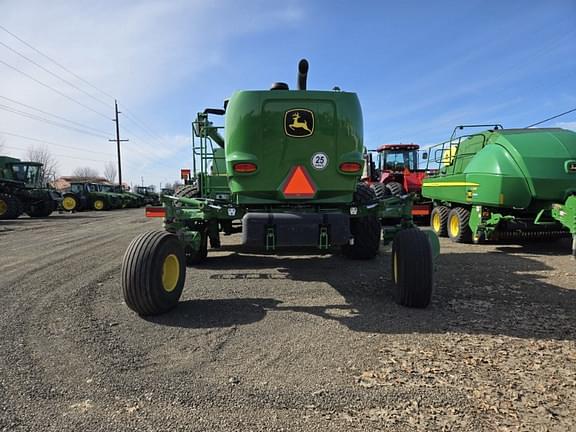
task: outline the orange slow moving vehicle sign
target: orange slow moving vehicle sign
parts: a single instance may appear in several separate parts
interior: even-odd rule
[[[306,170],[302,165],[297,165],[292,169],[282,187],[282,192],[286,198],[313,198],[316,193],[316,187]]]
[[[166,213],[166,209],[163,207],[156,207],[148,206],[150,207],[146,207],[145,212],[146,217],[165,217]]]

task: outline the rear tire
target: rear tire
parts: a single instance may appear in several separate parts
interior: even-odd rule
[[[22,206],[18,198],[10,194],[0,193],[0,220],[4,220],[15,219],[19,217],[22,213]]]
[[[374,192],[377,199],[377,200],[381,200],[390,195],[391,194],[389,190],[389,189],[386,188],[384,184],[380,183],[372,183],[371,185],[370,183],[370,187]]]
[[[447,226],[448,216],[450,209],[445,206],[438,206],[434,207],[430,215],[430,226],[435,233],[440,237],[448,237],[448,231]]]
[[[57,206],[54,201],[45,201],[40,204],[32,208],[26,212],[30,217],[47,217],[55,210]]]
[[[195,198],[200,196],[200,192],[197,186],[195,185],[186,185],[184,186],[179,188],[174,194],[175,198],[176,197]]]
[[[395,301],[400,305],[413,308],[425,308],[430,304],[433,288],[433,258],[432,247],[425,233],[415,228],[399,231],[393,240],[392,257],[392,277],[395,289],[394,293]]]
[[[448,213],[447,229],[449,238],[456,243],[470,243],[472,239],[472,233],[470,227],[469,227],[470,211],[461,207],[455,207]]]
[[[157,315],[168,311],[176,306],[183,290],[186,274],[186,261],[183,245],[174,234],[162,231],[155,231],[142,234],[135,238],[130,244],[123,258],[121,273],[121,282],[124,299],[128,307],[140,315]]]
[[[357,218],[352,218],[350,222],[350,229],[354,239],[354,244],[350,244],[342,246],[343,254],[349,258],[354,259],[372,259],[377,255],[379,250],[381,237],[381,227],[379,219],[376,215],[370,215]],[[372,189],[364,184],[358,184],[357,189],[354,195],[354,201],[360,205],[364,205],[376,202],[377,200],[375,193]]]
[[[387,188],[391,195],[400,196],[403,192],[403,188],[401,184],[397,182],[392,182],[385,184],[386,190]]]

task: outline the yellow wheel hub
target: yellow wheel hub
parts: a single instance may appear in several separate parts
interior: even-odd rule
[[[460,228],[459,225],[459,220],[457,216],[456,215],[452,215],[450,219],[450,233],[452,237],[454,237],[458,236]]]
[[[398,260],[397,255],[398,254],[394,253],[393,258],[393,271],[394,283],[398,283]]]
[[[176,288],[180,275],[180,264],[178,259],[176,255],[170,253],[165,259],[163,264],[162,275],[162,281],[163,289],[167,292],[172,292]]]
[[[69,211],[74,210],[76,206],[76,202],[75,198],[71,197],[65,197],[62,202],[62,206],[65,210]]]
[[[432,218],[432,226],[433,230],[437,233],[440,232],[441,228],[441,222],[439,213],[434,213],[433,217]]]
[[[104,202],[101,200],[98,200],[94,201],[94,208],[97,210],[102,210],[104,207]]]
[[[4,200],[0,200],[0,216],[4,215],[7,211],[8,210],[8,206],[6,202]]]

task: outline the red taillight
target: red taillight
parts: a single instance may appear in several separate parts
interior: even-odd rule
[[[165,208],[163,207],[146,207],[145,212],[146,217],[160,217],[164,218],[166,214]]]
[[[233,166],[233,170],[237,173],[252,173],[256,171],[257,169],[257,165],[253,163],[248,162],[244,162],[242,163],[237,163]]]
[[[339,169],[343,172],[349,173],[353,173],[357,172],[361,170],[362,166],[360,163],[354,162],[345,162],[341,164],[340,165]]]

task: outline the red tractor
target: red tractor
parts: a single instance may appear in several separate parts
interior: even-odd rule
[[[383,144],[376,150],[377,160],[373,160],[373,151],[366,154],[366,172],[363,180],[369,184],[379,198],[388,195],[401,195],[413,192],[416,196],[412,212],[413,216],[429,218],[432,204],[421,197],[422,181],[428,171],[419,167],[419,146],[415,144]],[[422,159],[427,159],[427,152],[422,152]]]

